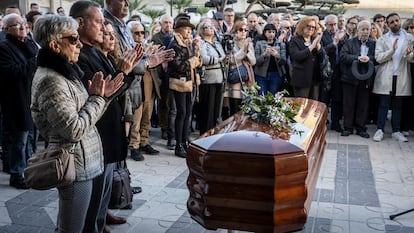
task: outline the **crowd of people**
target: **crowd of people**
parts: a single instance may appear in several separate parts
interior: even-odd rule
[[[29,12],[24,16],[16,6],[7,7],[1,22],[0,41],[0,73],[1,132],[3,171],[10,173],[10,186],[20,189],[28,188],[22,175],[27,160],[35,152],[39,134],[49,148],[75,148],[76,180],[73,184],[58,188],[59,195],[58,232],[109,232],[105,225],[112,222],[122,223],[127,220],[111,215],[108,211],[114,169],[129,155],[135,161],[145,160],[144,154],[155,155],[160,152],[151,145],[150,134],[151,127],[161,127],[161,137],[175,156],[186,158],[191,132],[198,129],[200,136],[241,109],[243,88],[257,82],[260,87],[259,95],[273,95],[287,88],[290,96],[308,98],[324,102],[330,109],[329,127],[344,136],[355,134],[365,138],[372,137],[367,132],[367,124],[377,124],[377,129],[372,139],[379,142],[383,139],[386,120],[390,118],[393,139],[406,143],[410,130],[414,130],[412,88],[413,70],[414,18],[403,22],[397,12],[387,15],[375,14],[371,20],[362,16],[350,17],[327,15],[321,22],[318,16],[305,16],[295,22],[291,14],[273,13],[264,18],[253,13],[237,17],[232,7],[216,13],[211,17],[203,17],[197,25],[191,24],[191,17],[183,11],[175,17],[164,15],[148,29],[136,14],[128,19],[129,1],[105,0],[105,9],[94,1],[80,0],[73,3],[67,17],[63,8],[59,7],[56,14],[41,14],[38,4],[32,4]]]

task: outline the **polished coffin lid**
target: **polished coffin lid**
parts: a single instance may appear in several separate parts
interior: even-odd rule
[[[303,152],[303,150],[297,146],[287,141],[278,138],[274,138],[270,135],[262,132],[257,131],[253,131],[241,130],[242,131],[237,131],[209,136],[210,137],[201,138],[192,142],[192,144],[209,151],[216,151],[237,152],[247,154],[260,154],[269,156],[273,156],[279,154],[283,154],[295,152]]]
[[[211,229],[222,228],[244,230],[259,232],[286,232],[302,229],[306,221],[307,214],[316,182],[325,144],[327,111],[325,105],[316,101],[298,98],[294,98],[300,105],[299,114],[295,117],[296,123],[295,128],[302,130],[302,135],[292,135],[288,140],[286,132],[277,132],[268,126],[254,121],[240,112],[233,116],[191,143],[188,152],[187,163],[190,172],[187,183],[190,193],[187,205],[191,217],[205,227]]]

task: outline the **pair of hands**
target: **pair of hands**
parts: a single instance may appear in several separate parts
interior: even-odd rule
[[[123,80],[124,78],[123,73],[119,73],[113,80],[111,75],[108,75],[104,80],[104,76],[102,72],[99,72],[95,73],[92,79],[88,81],[88,88],[89,94],[93,95],[97,95],[103,97],[109,97],[115,93],[124,83]]]
[[[250,47],[253,47],[253,43],[251,38],[249,37],[248,37],[244,40],[243,45],[242,47],[243,49],[247,54],[249,51]]]
[[[277,58],[280,58],[280,47],[277,47],[267,46],[265,51],[264,54],[265,55],[269,55],[273,56]]]
[[[143,48],[141,44],[138,44],[132,49],[127,50],[118,57],[116,62],[117,70],[119,70],[126,74],[129,74],[142,58],[144,54]]]
[[[346,34],[345,30],[340,30],[336,31],[336,32],[334,36],[334,41],[332,42],[336,45],[337,44],[344,39],[344,38]]]
[[[414,52],[414,43],[413,46],[409,46],[405,52],[405,56],[407,56],[411,53]],[[398,49],[398,40],[400,39],[396,38],[393,44],[393,48],[394,52]]]
[[[314,39],[312,42],[312,44],[308,47],[311,52],[312,52],[312,50],[316,48],[319,51],[321,48],[321,43],[322,33],[318,33],[318,34]]]

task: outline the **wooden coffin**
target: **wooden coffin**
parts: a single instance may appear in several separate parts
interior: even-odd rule
[[[190,194],[187,205],[190,216],[207,229],[215,229],[219,228],[260,232],[287,232],[300,230],[304,227],[317,180],[325,146],[327,109],[325,104],[312,100],[300,98],[294,98],[300,105],[300,110],[295,119],[297,123],[294,127],[305,132],[301,135],[292,135],[286,140],[275,137],[275,133],[279,133],[282,138],[286,138],[286,133],[274,131],[266,125],[253,121],[241,112],[236,114],[191,143],[188,149],[187,162],[189,173],[187,184]]]

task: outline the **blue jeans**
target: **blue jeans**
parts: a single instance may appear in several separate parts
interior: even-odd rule
[[[10,169],[11,179],[15,179],[22,176],[23,171],[26,166],[26,161],[31,157],[33,152],[32,145],[29,141],[29,135],[30,131],[9,131],[6,134],[8,138],[5,138],[7,144],[8,150],[8,154]]]
[[[266,77],[264,77],[256,75],[256,81],[261,88],[259,91],[259,94],[262,95],[262,94],[267,95],[268,92],[272,93],[273,95],[278,92],[279,92],[283,81],[282,77],[280,76],[278,72],[268,72]]]
[[[391,106],[392,113],[391,124],[392,128],[392,132],[399,132],[400,130],[401,125],[402,109],[402,104],[404,97],[399,96],[395,96],[391,97],[390,95],[378,95],[379,97],[379,105],[377,123],[377,128],[380,129],[384,130],[387,115],[389,107]]]

